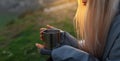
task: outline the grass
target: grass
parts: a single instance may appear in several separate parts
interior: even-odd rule
[[[0,28],[4,26],[10,21],[14,18],[15,18],[15,15],[4,14],[0,14]],[[7,19],[7,22],[6,23],[6,21]]]
[[[68,32],[73,35],[75,36],[74,28],[72,24],[72,19],[70,17],[64,16],[61,19],[50,15],[49,14],[39,13],[38,12],[36,13],[27,15],[24,17],[20,18],[16,18],[16,19],[5,22],[6,23],[3,28],[3,25],[0,30],[1,34],[0,32],[0,61],[45,61],[48,56],[40,55],[40,53],[39,53],[37,48],[35,47],[35,43],[43,43],[40,39],[39,33],[39,29],[42,27],[45,27],[46,24],[49,24],[61,29]],[[61,20],[59,21],[56,20]],[[2,22],[1,20],[0,22]]]

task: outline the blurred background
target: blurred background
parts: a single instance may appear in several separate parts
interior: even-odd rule
[[[44,27],[48,24],[61,29],[68,32],[74,36],[75,36],[75,30],[74,32],[73,22],[72,22],[74,18],[76,11],[77,5],[76,0],[0,0],[0,61],[45,61],[47,57],[48,56],[40,55],[38,51],[39,50],[35,47],[35,43],[43,43],[40,39],[39,29],[42,27]]]

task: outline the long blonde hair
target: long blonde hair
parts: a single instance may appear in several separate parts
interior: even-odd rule
[[[119,0],[89,0],[87,1],[87,5],[85,6],[83,5],[81,0],[78,0],[78,7],[74,22],[75,24],[75,26],[78,38],[86,41],[85,42],[85,43],[83,47],[84,50],[97,57],[101,57],[102,54],[105,46],[105,43],[107,39],[107,37],[111,23],[113,19],[113,18],[117,12],[118,8]]]

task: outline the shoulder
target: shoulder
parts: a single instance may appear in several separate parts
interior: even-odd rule
[[[107,40],[109,41],[113,41],[113,39],[117,39],[115,38],[119,35],[120,31],[120,14],[116,16],[115,16],[111,24],[109,31]]]
[[[115,17],[111,25],[111,27],[109,32],[108,37],[106,44],[105,52],[103,53],[105,53],[104,56],[105,60],[109,58],[109,60],[114,60],[112,61],[116,60],[120,60],[118,57],[120,57],[120,15],[119,15],[115,16]]]
[[[112,24],[111,22],[111,27],[110,27],[107,41],[105,51],[105,55],[104,53],[103,60],[106,61],[119,61],[120,60],[119,56],[120,58],[120,10],[118,13],[114,18]]]
[[[116,16],[115,16],[111,24],[109,31],[108,37],[111,36],[116,33],[117,34],[116,32],[120,32],[120,14]]]
[[[111,25],[113,27],[114,27],[119,24],[120,24],[120,14],[116,16],[115,16]]]
[[[120,22],[120,21],[118,21],[116,20],[120,20],[120,13],[114,17],[115,23],[116,21],[119,22]]]

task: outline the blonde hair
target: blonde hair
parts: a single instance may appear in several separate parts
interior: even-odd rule
[[[85,40],[85,45],[84,43],[83,49],[88,52],[97,57],[101,57],[102,54],[105,46],[105,43],[107,39],[107,37],[111,23],[118,9],[119,0],[88,0],[87,4],[88,5],[84,6],[81,0],[78,0],[78,7],[77,12],[75,17],[75,21],[74,21],[77,34],[78,38],[84,40]]]

